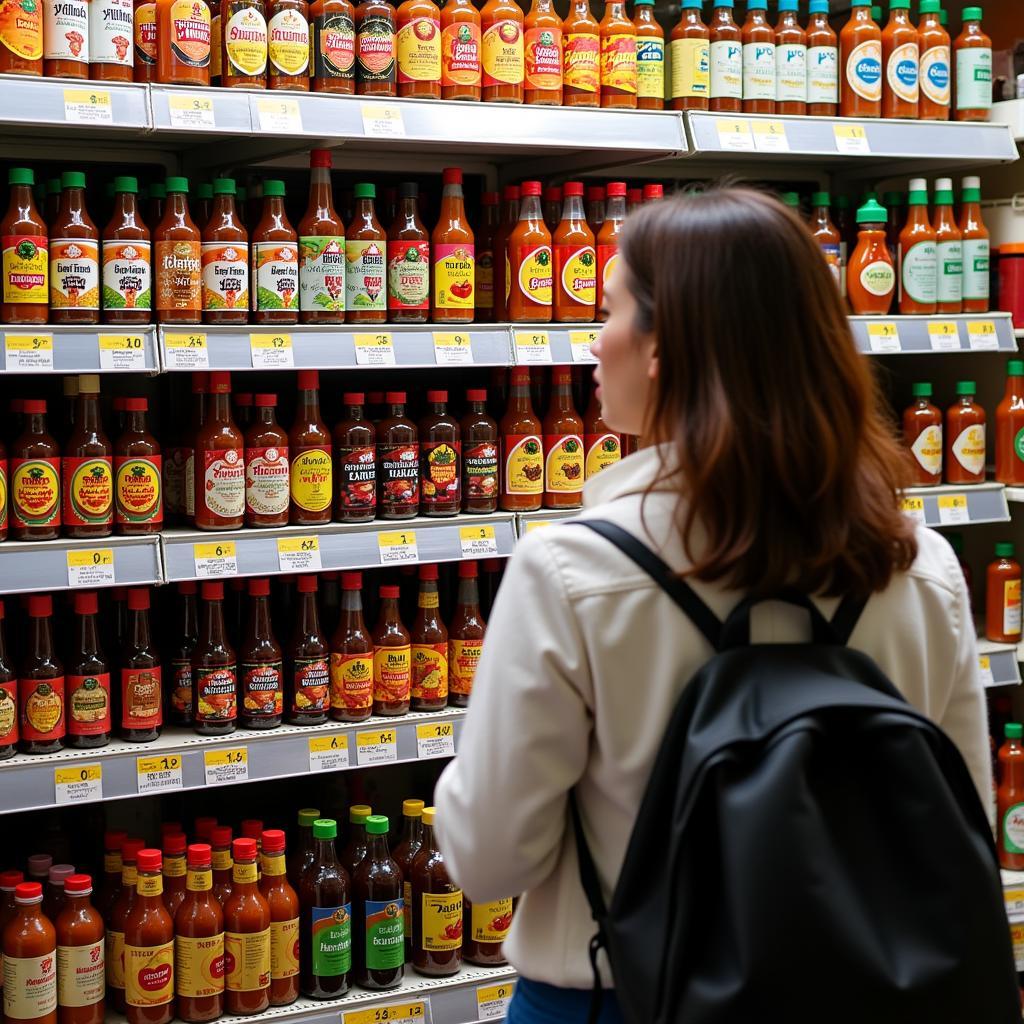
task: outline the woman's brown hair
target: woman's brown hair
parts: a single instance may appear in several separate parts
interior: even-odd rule
[[[900,492],[908,484],[908,465],[883,414],[870,362],[856,350],[838,289],[818,247],[803,222],[772,197],[747,188],[724,188],[650,204],[628,218],[620,242],[620,252],[638,308],[638,330],[655,335],[660,368],[643,432],[647,438],[673,443],[677,463],[664,462],[657,486],[676,486],[682,494],[679,524],[693,577],[764,595],[791,584],[807,593],[867,595],[886,587],[894,571],[907,569],[917,555],[913,522],[900,512]],[[695,525],[703,528],[698,551],[693,543]]]

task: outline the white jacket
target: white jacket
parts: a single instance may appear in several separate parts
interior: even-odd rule
[[[586,528],[555,525],[533,531],[523,540],[507,568],[492,615],[457,758],[443,773],[435,792],[437,834],[450,871],[474,902],[524,893],[505,947],[509,960],[525,978],[583,989],[592,983],[586,948],[595,929],[580,882],[566,803],[567,791],[577,785],[583,824],[609,900],[663,732],[683,685],[713,653],[704,638],[655,583],[610,543]],[[921,526],[916,533],[920,551],[914,565],[869,601],[851,638],[851,646],[870,655],[912,704],[938,723],[960,748],[986,806],[991,802],[991,771],[984,696],[966,587],[956,557],[943,537]],[[688,565],[671,518],[677,495],[662,490],[648,498],[641,521],[641,499],[659,464],[657,448],[640,450],[585,485],[583,516],[610,519],[641,538],[677,570]],[[755,643],[809,639],[807,612],[775,601],[755,607],[751,629]],[[693,587],[722,620],[741,595],[698,581]],[[830,618],[839,600],[815,601]]]

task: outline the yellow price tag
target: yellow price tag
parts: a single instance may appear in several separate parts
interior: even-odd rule
[[[343,1017],[343,1024],[384,1024],[384,1022],[413,1021],[423,1020],[426,1015],[425,1003],[423,1001],[404,1004],[394,1004],[365,1010],[344,1012]]]
[[[941,321],[928,321],[928,332],[931,349],[938,351],[959,350],[960,346],[958,324],[954,321],[939,320]]]
[[[516,358],[518,363],[525,365],[550,364],[552,359],[549,332],[545,330],[535,330],[531,331],[515,331]]]
[[[469,526],[459,528],[462,558],[471,559],[496,556],[499,552],[494,526]]]
[[[111,124],[113,120],[111,95],[109,91],[98,89],[63,89],[65,120],[72,123],[99,124]]]
[[[81,782],[95,781],[102,779],[102,766],[98,764],[55,769],[55,783],[64,785]]]
[[[207,337],[204,333],[197,332],[186,334],[170,333],[164,334],[165,346],[170,349],[203,349],[207,347]]]
[[[395,104],[375,103],[361,103],[361,115],[365,136],[403,137],[406,135],[401,107]]]
[[[414,530],[381,533],[377,535],[380,561],[383,564],[412,561],[418,561],[418,552],[416,534]]]
[[[185,333],[164,333],[163,338],[166,364],[169,369],[190,370],[209,369],[209,354],[206,333],[199,331]]]
[[[55,804],[61,805],[82,803],[102,799],[102,765],[93,764],[54,769],[55,789]]]
[[[833,129],[837,152],[849,155],[858,155],[871,154],[870,146],[865,126],[857,124],[834,124]]]
[[[996,324],[991,320],[983,321],[969,321],[967,325],[969,345],[972,350],[989,350],[998,349],[998,340]]]
[[[279,569],[284,572],[302,572],[322,569],[319,539],[315,536],[280,537],[277,541]]]
[[[310,752],[320,753],[339,750],[348,748],[348,737],[342,734],[337,735],[309,738],[309,748]]]
[[[525,525],[525,531],[527,534],[538,528],[546,527],[551,525],[551,521],[543,520],[528,520]]]
[[[435,362],[439,365],[457,365],[472,364],[473,360],[470,335],[466,333],[455,333],[433,332],[433,341],[435,356]]]
[[[439,723],[428,723],[417,725],[416,729],[417,747],[417,758],[424,759],[455,756],[454,738],[454,724],[449,721]]]
[[[315,536],[305,536],[299,537],[279,538],[277,544],[279,553],[287,552],[292,553],[310,552],[319,550],[319,539]]]
[[[186,129],[191,128],[216,128],[214,105],[212,96],[192,93],[184,94],[174,93],[168,97],[168,108],[171,127]]]
[[[716,129],[720,145],[724,150],[750,152],[755,150],[755,145],[748,121],[734,118],[716,118]]]
[[[596,359],[591,352],[591,347],[597,339],[599,332],[598,328],[589,330],[575,330],[569,332],[569,338],[573,363],[596,363]]]
[[[209,766],[226,766],[247,763],[247,747],[205,752],[205,763]]]
[[[877,353],[889,353],[901,351],[901,344],[898,324],[888,321],[880,321],[867,323],[867,332],[871,351]]]
[[[150,793],[182,789],[182,757],[178,754],[166,754],[168,755],[141,757],[137,757],[137,790],[140,795]]]
[[[966,495],[959,494],[953,495],[941,495],[938,499],[938,505],[940,509],[967,509],[967,500]]]
[[[335,735],[311,737],[308,741],[309,763],[310,771],[333,771],[349,767],[349,750],[348,737],[343,734],[333,734]]]
[[[901,511],[917,521],[923,523],[925,522],[925,507],[923,497],[915,496],[902,498],[901,507]]]
[[[515,986],[513,980],[499,985],[477,987],[476,994],[478,1011],[477,1015],[479,1020],[504,1019],[507,1015],[508,1005],[514,992]]]
[[[101,351],[142,351],[144,347],[144,338],[140,335],[100,334],[99,339],[99,346]]]
[[[194,544],[194,553],[196,558],[231,558],[236,556],[236,546],[234,542],[222,541],[223,542]]]
[[[397,735],[395,729],[382,729],[374,731],[356,733],[357,761],[359,766],[397,762]]]
[[[394,729],[381,729],[383,730],[372,732],[361,732],[357,734],[357,746],[361,748],[384,744],[392,744],[396,742],[396,734]]]
[[[39,334],[6,334],[5,343],[8,352],[38,352],[53,351],[53,338],[51,334],[37,333]]]
[[[252,333],[250,336],[250,344],[252,349],[269,350],[284,350],[292,347],[292,336],[289,334],[262,334]]]
[[[357,365],[370,366],[395,366],[395,355],[393,343],[393,335],[389,332],[378,332],[376,333],[358,333],[353,335],[353,340]]]
[[[137,769],[139,774],[148,774],[181,769],[181,756],[177,754],[171,754],[162,756],[142,757],[137,758]]]
[[[105,548],[103,549],[92,549],[72,551],[67,551],[67,563],[69,567],[113,566],[114,562],[114,554],[113,549]]]
[[[68,573],[68,582],[70,587],[92,587],[114,584],[115,577],[114,551],[110,548],[100,549],[80,549],[67,551],[66,558]]]
[[[752,123],[753,136],[756,149],[761,152],[789,152],[789,146],[784,122],[775,120],[762,121],[754,119]]]
[[[196,575],[201,578],[212,578],[224,576],[236,575],[238,571],[236,549],[235,543],[231,541],[222,541],[218,542],[193,544],[193,554]]]
[[[297,100],[267,99],[258,99],[257,104],[257,110],[261,131],[270,132],[302,132],[302,121],[300,108]]]
[[[54,350],[52,334],[46,333],[18,334],[8,332],[5,336],[5,367],[8,372],[15,371],[29,372],[52,371],[54,367]]]
[[[969,509],[967,496],[963,494],[946,494],[939,496],[937,501],[939,513],[940,525],[954,525],[969,522]]]
[[[205,781],[207,785],[215,785],[248,781],[248,756],[246,747],[207,751],[204,754]]]

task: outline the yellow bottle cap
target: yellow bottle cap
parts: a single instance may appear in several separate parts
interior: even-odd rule
[[[434,824],[435,812],[435,807],[424,808],[422,815],[422,821],[424,825],[432,826]]]
[[[372,808],[368,805],[350,805],[349,817],[350,823],[363,824],[366,818],[372,814]]]
[[[408,799],[403,801],[403,815],[406,817],[421,817],[424,807],[424,801],[416,799]]]

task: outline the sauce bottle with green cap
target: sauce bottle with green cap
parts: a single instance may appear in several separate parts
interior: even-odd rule
[[[857,245],[850,257],[847,272],[847,291],[849,303],[854,314],[863,315],[885,315],[889,312],[895,287],[895,269],[887,246],[885,232],[886,210],[873,198],[865,202],[857,211],[858,237]]]
[[[350,875],[338,860],[335,851],[337,825],[334,819],[318,819],[312,822],[312,845],[309,862],[297,885],[300,904],[300,985],[302,994],[313,999],[331,999],[348,992],[352,962],[352,904]]]
[[[933,224],[936,232],[937,264],[937,313],[959,313],[962,309],[963,283],[963,252],[962,235],[956,221],[953,206],[953,193],[952,178],[938,178],[936,184]]]
[[[158,320],[163,323],[182,324],[200,324],[202,311],[202,269],[201,234],[190,216],[188,203],[189,183],[185,177],[169,177],[166,182],[166,205],[161,219],[153,231],[155,254],[155,308]],[[151,199],[155,193],[151,187]]]
[[[253,304],[253,322],[260,324],[294,324],[298,322],[299,300],[299,279],[298,234],[288,220],[284,205],[285,189],[284,181],[267,179],[263,184],[263,214],[251,237],[251,288],[255,300]]]
[[[906,315],[933,315],[936,311],[938,274],[936,233],[931,224],[928,212],[927,181],[922,179],[911,179],[908,200],[908,217],[898,239],[899,290],[899,313]]]
[[[49,287],[48,230],[36,207],[33,195],[34,174],[29,168],[13,168],[8,171],[9,201],[7,212],[0,224],[0,245],[2,249],[2,304],[0,308],[0,320],[8,324],[46,324],[49,310]]]
[[[236,206],[236,184],[232,178],[216,178],[211,189],[214,195],[211,212],[203,227],[201,245],[203,317],[205,323],[242,325],[248,322],[250,299],[248,234],[239,216]]]
[[[365,820],[367,853],[352,875],[353,967],[354,980],[361,987],[374,990],[390,989],[401,985],[405,960],[403,878],[401,870],[389,853],[388,840],[389,819],[385,816],[371,814]]]
[[[963,8],[961,19],[962,31],[952,44],[955,62],[954,118],[958,121],[987,121],[992,103],[992,81],[993,59],[991,38],[982,31],[981,24],[983,10],[979,5]]]
[[[136,177],[120,176],[115,178],[112,216],[102,232],[102,277],[101,284],[103,321],[110,324],[139,325],[149,324],[152,317],[151,243],[149,230],[142,219],[138,204],[138,183]]]
[[[986,575],[986,599],[985,638],[993,642],[1015,644],[1020,643],[1022,631],[1021,580],[1022,576],[1021,564],[1015,559],[1015,546],[1011,543],[998,541],[995,545],[995,560],[988,564]]]
[[[1024,485],[1024,360],[1012,359],[1007,363],[1007,376],[1004,395],[996,410],[995,479],[1001,483],[1016,486]]]
[[[840,232],[833,223],[830,216],[831,197],[828,192],[814,192],[811,199],[812,211],[809,225],[812,235],[815,239],[831,272],[837,288],[841,288],[843,278],[842,271],[843,267]]]
[[[984,409],[975,402],[976,386],[975,381],[958,381],[956,385],[957,401],[946,410],[946,482],[953,484],[965,484],[982,483],[985,479],[986,441],[986,415]]]
[[[976,176],[968,176],[962,180],[962,197],[959,226],[962,238],[963,266],[963,313],[988,312],[990,295],[989,268],[990,264],[990,242],[989,233],[982,220],[980,178]]]
[[[784,115],[805,115],[807,111],[807,37],[798,20],[799,0],[779,0],[779,15],[775,30],[776,42],[776,78],[775,89],[776,113]]]
[[[932,384],[928,382],[915,382],[912,386],[913,401],[903,412],[903,440],[913,456],[913,484],[928,486],[941,484],[942,478],[943,441],[942,412],[931,402]]]
[[[289,852],[287,858],[287,874],[292,885],[298,891],[302,875],[313,859],[314,846],[313,823],[322,816],[318,808],[302,808],[297,813],[297,825],[294,841],[289,844]]]
[[[1008,870],[1024,870],[1024,745],[1021,741],[1024,734],[1024,726],[1019,723],[1009,722],[1004,726],[1006,741],[998,752],[1000,782],[997,792],[997,807],[999,834],[998,849],[1000,866]]]
[[[347,322],[354,324],[380,324],[386,322],[386,234],[376,216],[374,205],[376,191],[374,184],[358,183],[354,186],[355,208],[354,215],[345,232],[345,305]]]
[[[62,190],[57,214],[50,226],[49,256],[50,260],[50,322],[62,324],[93,324],[99,322],[100,293],[99,286],[99,233],[85,206],[86,177],[83,172],[69,171],[61,175]]]
[[[707,110],[709,106],[710,86],[710,30],[702,20],[702,0],[682,0],[679,21],[671,31],[669,44],[671,71],[669,86],[672,109],[679,110],[695,109]]]

